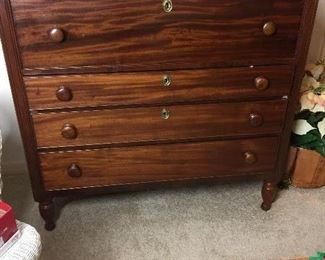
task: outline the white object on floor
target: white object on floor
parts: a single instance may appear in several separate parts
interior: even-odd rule
[[[20,231],[20,237],[8,250],[1,258],[1,260],[37,260],[41,253],[41,241],[39,233],[37,232],[35,228],[25,223],[17,221],[18,230]]]
[[[1,163],[2,149],[2,140],[1,129],[0,131],[0,198],[1,200],[2,190],[2,185],[1,170]]]
[[[0,260],[4,254],[8,251],[11,246],[17,242],[21,235],[20,231],[18,230],[10,239],[3,244],[4,241],[0,239],[0,244],[2,244],[1,248],[0,249]]]
[[[16,240],[10,248],[1,256],[1,260],[36,260],[39,258],[41,251],[41,241],[39,233],[37,232],[35,228],[29,225],[22,222],[17,221],[17,226],[20,233],[20,237],[15,237],[11,240]],[[1,129],[0,131],[0,197],[1,199],[2,189],[1,168],[1,164],[2,144]]]

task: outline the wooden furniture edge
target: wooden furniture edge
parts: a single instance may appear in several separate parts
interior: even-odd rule
[[[288,101],[288,105],[283,133],[282,137],[280,141],[280,147],[278,155],[278,165],[276,173],[276,182],[280,182],[285,175],[290,144],[290,139],[292,127],[296,110],[298,106],[298,101],[300,88],[301,84],[304,74],[305,65],[307,57],[312,34],[310,32],[313,28],[315,18],[318,4],[318,0],[309,0],[305,1],[303,14],[301,18],[300,36],[298,40],[296,51],[297,62],[294,75],[294,80],[290,95]]]
[[[265,173],[266,172],[256,173],[249,175],[242,175],[224,176],[220,177],[216,176],[201,178],[180,179],[176,179],[172,181],[168,180],[164,181],[146,182],[141,183],[123,184],[91,187],[67,189],[53,190],[47,191],[55,197],[75,196],[77,197],[90,196],[100,194],[104,195],[122,192],[132,192],[151,191],[161,189],[161,188],[168,189],[183,187],[197,187],[201,185],[209,185],[213,186],[217,183],[221,183],[225,184],[235,182],[233,181],[240,182],[248,179],[254,181],[259,181],[264,179]]]
[[[126,73],[148,72],[152,72],[163,71],[160,69],[133,69],[123,68],[118,71],[110,66],[108,65],[93,65],[91,66],[78,66],[66,67],[44,68],[23,68],[22,71],[24,76],[50,76],[57,75],[57,76],[64,75],[87,74],[110,73]],[[181,70],[190,70],[222,68],[229,68],[248,67],[252,65],[257,67],[266,66],[264,62],[257,60],[251,59],[253,60],[237,62],[229,61],[222,64],[218,63],[208,66],[197,66],[193,65],[192,67],[185,66],[180,69],[178,68],[168,69],[164,70],[169,72]],[[296,62],[295,58],[277,58],[279,59],[274,59],[267,62],[267,66],[286,65],[294,65]]]
[[[0,26],[0,32],[7,69],[17,117],[24,147],[25,156],[28,163],[28,169],[33,189],[33,195],[36,201],[40,201],[46,199],[46,193],[43,188],[43,184],[39,168],[39,160],[37,155],[36,142],[31,116],[29,112],[29,107],[23,81],[21,59],[20,61],[18,45],[15,35],[15,32],[11,8],[9,0],[0,0],[0,17],[1,21]]]

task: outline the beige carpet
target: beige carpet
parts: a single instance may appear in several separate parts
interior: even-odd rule
[[[246,184],[227,184],[205,187],[185,188],[95,197],[69,202],[63,208],[55,231],[49,233],[43,229],[43,223],[38,213],[38,205],[33,202],[27,177],[5,177],[4,199],[13,204],[16,214],[19,219],[35,226],[41,234],[44,248],[41,259],[48,260],[81,260],[85,259],[132,260],[192,260],[247,259],[251,260],[286,259],[302,256],[310,256],[318,250],[325,250],[325,189],[305,190],[292,188],[281,193],[280,197],[271,210],[267,213],[260,210],[260,183],[254,182]]]

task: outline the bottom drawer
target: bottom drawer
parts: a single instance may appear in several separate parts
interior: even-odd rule
[[[40,157],[44,183],[46,190],[56,190],[95,186],[142,183],[184,179],[229,176],[235,176],[269,172],[274,170],[275,166],[278,147],[278,137],[262,138],[240,140],[218,141],[212,141],[196,143],[184,143],[140,146],[134,147],[112,148],[92,150],[49,153],[40,153]]]

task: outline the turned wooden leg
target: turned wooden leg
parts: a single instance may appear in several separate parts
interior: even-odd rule
[[[45,229],[49,231],[53,230],[55,227],[55,206],[53,200],[49,200],[49,201],[39,203],[39,208],[40,214],[45,221]]]
[[[277,184],[276,182],[266,181],[264,181],[262,189],[262,194],[263,202],[261,206],[261,207],[264,211],[268,211],[271,207],[271,206],[275,199],[277,194],[278,189]]]

